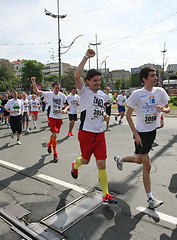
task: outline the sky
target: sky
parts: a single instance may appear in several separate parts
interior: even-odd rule
[[[97,44],[98,56],[98,68],[108,67],[110,71],[119,69],[129,70],[147,63],[152,63],[162,65],[164,61],[165,67],[169,64],[177,64],[177,0],[87,0],[59,0],[59,15],[68,15],[64,18],[60,20],[61,61],[76,66],[79,64],[87,49],[89,44]],[[10,61],[15,61],[18,59],[36,60],[45,64],[58,61],[58,19],[45,15],[44,8],[50,12],[57,15],[57,0],[0,0],[0,58],[8,59]],[[97,68],[97,57],[90,60],[91,68]],[[67,52],[67,47],[76,39],[69,50]],[[90,45],[95,51],[97,46]],[[164,46],[166,51],[163,55]]]

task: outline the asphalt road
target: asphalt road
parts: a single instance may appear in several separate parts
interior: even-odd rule
[[[125,119],[122,125],[115,125],[114,116],[112,116],[110,126],[111,131],[106,133],[108,155],[107,164],[107,169],[110,191],[114,193],[119,202],[117,206],[101,206],[64,232],[63,235],[65,239],[74,240],[105,240],[109,239],[114,240],[148,240],[152,239],[161,240],[177,240],[177,213],[176,209],[177,195],[177,160],[176,156],[177,142],[177,117],[166,117],[164,128],[158,130],[156,145],[150,153],[152,164],[151,174],[152,190],[156,198],[163,200],[164,204],[153,213],[151,212],[145,213],[147,205],[142,178],[142,167],[138,165],[126,163],[122,172],[118,171],[113,160],[114,155],[126,156],[133,154],[134,150],[131,132]],[[80,155],[79,146],[77,139],[77,131],[79,120],[76,124],[74,130],[75,136],[67,137],[68,125],[68,119],[66,114],[64,117],[62,128],[58,138],[59,163],[52,162],[52,155],[48,154],[46,150],[46,142],[48,141],[50,134],[45,113],[40,113],[36,131],[31,129],[29,134],[23,133],[21,139],[22,145],[16,145],[16,139],[11,139],[10,134],[10,129],[6,128],[5,125],[0,125],[0,205],[1,209],[11,204],[18,204],[28,210],[31,213],[24,217],[26,222],[31,223],[38,222],[45,217],[83,195],[83,189],[90,191],[95,188],[101,189],[97,177],[97,171],[94,158],[92,158],[90,164],[79,169],[79,178],[75,181],[70,174],[72,161]],[[18,240],[23,238],[10,229],[9,225],[0,218],[0,240]],[[29,126],[32,128],[32,121]]]

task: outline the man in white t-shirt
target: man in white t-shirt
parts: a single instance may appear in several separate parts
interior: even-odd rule
[[[111,88],[107,87],[105,89],[104,102],[105,100],[104,106],[105,104],[105,111],[108,117],[107,116],[106,123],[106,131],[110,131],[109,127],[109,123],[111,115],[112,98],[112,94],[110,93],[110,89]]]
[[[118,123],[121,124],[122,122],[122,120],[125,114],[125,107],[126,99],[127,99],[125,94],[125,90],[122,90],[120,95],[117,96],[116,101],[116,102],[118,109],[119,114],[115,116],[115,120],[117,121],[117,117],[120,116],[120,119]]]
[[[18,94],[15,90],[13,93],[13,98],[8,101],[5,106],[5,110],[10,113],[10,125],[12,132],[11,136],[13,139],[16,132],[17,134],[17,144],[21,146],[20,137],[22,130],[22,115],[24,110],[24,106],[21,100],[19,99],[18,98]]]
[[[74,125],[75,121],[77,121],[77,115],[78,107],[80,102],[80,98],[79,95],[76,94],[76,88],[72,88],[71,90],[71,94],[67,96],[67,101],[69,105],[68,111],[69,121],[70,121],[69,123],[69,127],[68,136],[74,136],[74,133],[72,132]]]
[[[33,91],[41,96],[45,97],[50,106],[50,110],[48,113],[48,120],[50,128],[52,134],[51,134],[49,142],[47,144],[48,149],[47,150],[50,154],[52,151],[52,147],[53,149],[53,158],[54,162],[58,162],[58,155],[56,147],[57,145],[57,135],[60,131],[60,130],[62,123],[62,115],[67,112],[68,106],[66,103],[66,96],[62,93],[60,91],[60,84],[56,82],[52,84],[53,90],[54,91],[49,91],[45,92],[43,91],[39,91],[36,85],[36,79],[37,78],[33,77],[31,79],[33,86]],[[65,109],[62,108],[66,107],[65,108]]]
[[[91,49],[88,49],[85,55],[79,65],[74,74],[74,78],[77,90],[80,97],[80,112],[81,110],[80,119],[81,121],[78,134],[78,139],[80,144],[81,156],[76,159],[72,164],[71,176],[76,180],[78,176],[78,169],[81,165],[90,163],[89,162],[92,154],[94,154],[98,170],[98,175],[103,194],[103,203],[112,204],[116,204],[117,202],[108,192],[108,185],[106,169],[106,160],[107,156],[106,149],[106,144],[104,130],[104,125],[103,121],[105,120],[107,116],[104,110],[104,93],[99,90],[101,82],[101,74],[98,70],[94,69],[90,69],[87,73],[85,80],[88,87],[86,87],[84,82],[81,76],[83,72],[86,63],[88,59],[95,56],[95,52]]]
[[[156,136],[156,129],[159,124],[159,119],[161,115],[161,112],[169,113],[170,109],[168,105],[169,97],[164,89],[159,87],[154,87],[157,79],[156,72],[154,68],[146,67],[141,69],[140,74],[140,78],[144,85],[144,87],[140,89],[134,91],[131,96],[127,100],[128,109],[126,116],[128,123],[133,133],[135,146],[135,150],[136,156],[130,156],[121,158],[117,156],[113,157],[117,164],[117,168],[122,171],[123,167],[123,162],[131,162],[139,164],[143,164],[143,180],[148,202],[150,208],[155,208],[160,206],[164,202],[159,200],[155,199],[151,191],[151,183],[150,178],[151,162],[149,156],[149,152],[151,149]],[[135,107],[136,107],[136,128],[131,116]]]

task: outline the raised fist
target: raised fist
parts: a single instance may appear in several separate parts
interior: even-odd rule
[[[95,51],[92,49],[88,49],[86,53],[86,54],[90,59],[90,57],[94,57],[95,55]]]

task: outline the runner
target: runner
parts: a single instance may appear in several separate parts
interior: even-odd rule
[[[76,93],[76,88],[72,88],[71,90],[71,94],[68,96],[67,97],[67,101],[69,105],[68,114],[70,123],[69,121],[69,127],[68,136],[74,136],[74,133],[72,132],[74,125],[75,121],[77,121],[77,112],[80,100],[80,98]]]
[[[152,147],[152,145],[156,136],[156,130],[159,120],[161,112],[169,113],[170,109],[168,103],[169,98],[166,92],[163,88],[158,87],[154,87],[157,79],[156,72],[154,68],[146,67],[141,69],[140,74],[140,78],[144,85],[144,87],[140,89],[134,91],[127,101],[128,108],[126,116],[129,125],[133,133],[135,146],[135,150],[136,156],[129,156],[121,158],[117,156],[114,157],[118,169],[121,170],[123,169],[123,162],[131,162],[139,164],[143,164],[143,180],[144,186],[147,196],[147,201],[150,208],[154,208],[158,207],[164,203],[162,201],[155,199],[151,191],[151,183],[150,178],[151,162],[148,154]],[[137,119],[136,128],[131,116],[135,107],[136,107],[136,121]]]
[[[10,114],[10,125],[12,132],[11,136],[13,139],[16,132],[17,134],[17,144],[21,146],[20,137],[22,130],[22,116],[24,109],[23,110],[23,105],[22,101],[18,99],[18,94],[15,90],[13,93],[13,98],[9,100],[5,106],[5,111],[9,112]]]
[[[50,111],[48,112],[49,116],[48,119],[50,127],[50,129],[52,133],[50,137],[50,141],[47,143],[48,151],[50,154],[52,151],[52,146],[53,148],[53,156],[54,156],[53,160],[56,162],[58,162],[58,155],[56,147],[57,145],[57,135],[60,131],[60,130],[62,123],[62,114],[66,113],[68,109],[68,105],[66,103],[66,96],[62,93],[60,91],[60,84],[56,82],[54,83],[53,84],[53,91],[46,91],[48,92],[39,91],[36,85],[36,79],[37,78],[33,77],[31,79],[33,86],[33,91],[41,96],[45,97],[50,107]],[[65,105],[65,109],[62,110],[62,109]]]
[[[29,105],[27,97],[25,93],[23,93],[22,96],[22,102],[24,106],[24,111],[22,117],[22,129],[25,130],[26,128],[26,132],[29,133]]]
[[[5,106],[9,100],[8,95],[9,94],[5,94],[2,100],[1,106],[2,110],[2,117],[5,122],[5,124],[9,127],[10,127],[10,123],[9,125],[10,119],[10,113],[5,110]]]
[[[98,170],[98,175],[103,194],[103,203],[112,204],[116,204],[117,202],[108,192],[108,185],[106,169],[106,157],[107,159],[106,150],[106,144],[104,130],[104,126],[103,122],[107,116],[104,110],[104,93],[99,90],[101,82],[101,73],[95,69],[91,69],[88,71],[85,79],[88,87],[86,87],[82,78],[81,77],[86,63],[88,59],[95,56],[95,52],[91,49],[88,49],[86,53],[78,67],[75,72],[74,77],[77,89],[80,96],[80,101],[81,117],[80,115],[81,123],[79,129],[78,135],[78,139],[80,143],[81,157],[79,157],[72,163],[72,167],[71,174],[74,179],[78,179],[78,169],[81,165],[88,164],[90,160],[92,154],[94,154]]]
[[[111,88],[107,87],[105,89],[105,95],[104,99],[105,103],[104,102],[105,108],[107,110],[105,110],[108,117],[107,116],[106,123],[106,131],[110,131],[109,127],[109,123],[111,115],[112,98],[112,95],[110,93],[110,89]]]
[[[36,124],[38,117],[39,110],[40,104],[38,100],[37,101],[36,96],[34,93],[32,96],[32,99],[29,101],[30,113],[32,117],[34,128],[35,130],[36,128]]]
[[[125,93],[125,92],[126,91],[122,90],[120,95],[117,96],[116,101],[116,102],[118,109],[119,114],[115,116],[115,120],[117,123],[117,119],[119,115],[120,117],[120,119],[118,123],[120,125],[122,122],[123,124],[122,120],[125,114],[125,108],[126,98],[127,100]]]

